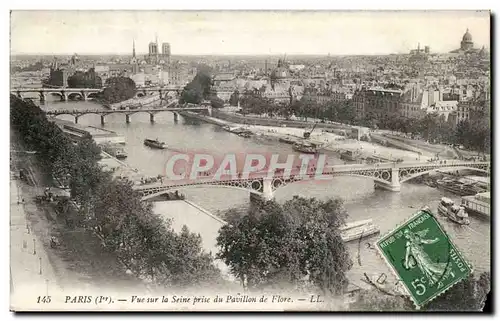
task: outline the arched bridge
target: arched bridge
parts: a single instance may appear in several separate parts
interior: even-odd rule
[[[60,95],[62,101],[67,101],[71,97],[77,97],[84,100],[97,97],[97,94],[101,93],[106,88],[68,88],[63,87],[59,88],[15,88],[10,90],[10,93],[22,98],[23,93],[38,93],[41,101],[45,101],[48,94]],[[179,94],[183,91],[183,86],[166,86],[162,87],[136,88],[136,97],[142,97],[150,94],[159,93],[160,97],[169,92],[175,92]]]
[[[154,117],[157,113],[166,111],[170,112],[174,112],[175,119],[177,119],[177,115],[175,112],[183,110],[198,111],[206,111],[211,116],[212,106],[201,106],[199,107],[179,107],[157,108],[146,108],[123,110],[105,110],[101,109],[81,110],[50,110],[45,112],[47,116],[70,115],[74,116],[75,123],[79,123],[78,122],[79,117],[89,114],[93,114],[100,115],[101,119],[101,124],[105,124],[105,116],[112,114],[125,114],[127,123],[130,123],[130,119],[131,115],[142,112],[150,114],[150,121],[154,123]]]
[[[402,163],[385,163],[365,165],[337,165],[324,168],[322,180],[338,176],[352,176],[369,178],[373,180],[376,186],[385,189],[396,192],[400,190],[401,184],[414,178],[438,169],[446,171],[455,171],[459,169],[467,169],[484,173],[490,173],[490,162],[480,162],[460,161],[450,160],[452,161],[427,163],[416,162]],[[144,201],[145,200],[164,194],[173,189],[178,189],[186,187],[199,187],[208,186],[234,188],[248,191],[261,196],[266,199],[272,199],[276,190],[289,184],[307,179],[319,179],[314,177],[315,173],[313,172],[305,176],[297,175],[284,176],[283,174],[277,174],[270,178],[265,174],[260,177],[253,177],[246,179],[235,179],[215,180],[210,177],[203,177],[199,178],[194,181],[168,181],[162,184],[135,185],[134,189],[141,193]]]

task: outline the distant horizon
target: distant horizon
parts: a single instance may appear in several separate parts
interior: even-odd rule
[[[379,56],[402,55],[410,55],[410,52],[403,53],[397,52],[392,53],[384,53],[362,54],[334,54],[328,53],[324,54],[318,53],[296,54],[283,53],[269,54],[260,53],[250,54],[227,54],[223,53],[209,54],[195,54],[171,54],[171,57],[188,56],[196,57],[197,56],[231,56],[238,57],[242,56],[255,57],[282,57],[286,54],[286,57],[308,57],[312,56],[319,57],[329,57],[364,56]],[[75,54],[78,56],[132,56],[132,53],[81,53],[75,52],[73,53],[21,53],[11,54],[10,57],[21,56],[71,56]],[[435,54],[441,55],[444,54],[450,54],[450,52],[432,52],[431,50],[430,55]],[[149,54],[148,53],[136,53],[137,57],[147,56]],[[490,50],[490,48],[485,46],[486,50]]]
[[[263,56],[268,55],[319,56],[367,56],[407,54],[418,46],[430,46],[431,53],[447,53],[460,47],[460,42],[467,28],[471,34],[476,48],[490,47],[490,11],[248,11],[27,11],[15,11],[11,12],[11,36],[10,51],[12,56],[25,55],[71,55],[75,53],[82,55],[131,55],[133,41],[138,56],[146,55],[150,41],[158,41],[160,47],[163,42],[169,42],[173,56]]]

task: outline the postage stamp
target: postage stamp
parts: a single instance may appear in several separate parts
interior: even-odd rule
[[[418,309],[443,293],[455,284],[466,277],[472,272],[472,268],[466,261],[463,256],[436,219],[430,211],[421,210],[403,224],[380,239],[377,243],[377,248],[396,275],[401,281]]]

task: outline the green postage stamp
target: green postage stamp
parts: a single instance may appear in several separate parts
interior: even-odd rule
[[[377,243],[377,247],[382,256],[405,287],[418,308],[431,301],[461,280],[465,278],[472,272],[472,268],[466,261],[433,215],[425,210],[421,210],[403,224],[380,239]]]

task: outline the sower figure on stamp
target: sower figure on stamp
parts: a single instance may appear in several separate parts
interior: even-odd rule
[[[422,245],[425,244],[434,244],[440,240],[437,238],[431,240],[423,239],[428,230],[425,230],[414,233],[409,230],[405,230],[404,235],[407,240],[406,245],[406,252],[404,266],[407,269],[412,269],[416,264],[429,281],[429,285],[432,285],[439,281],[444,275],[446,271],[447,265],[446,263],[434,263],[427,254]]]

